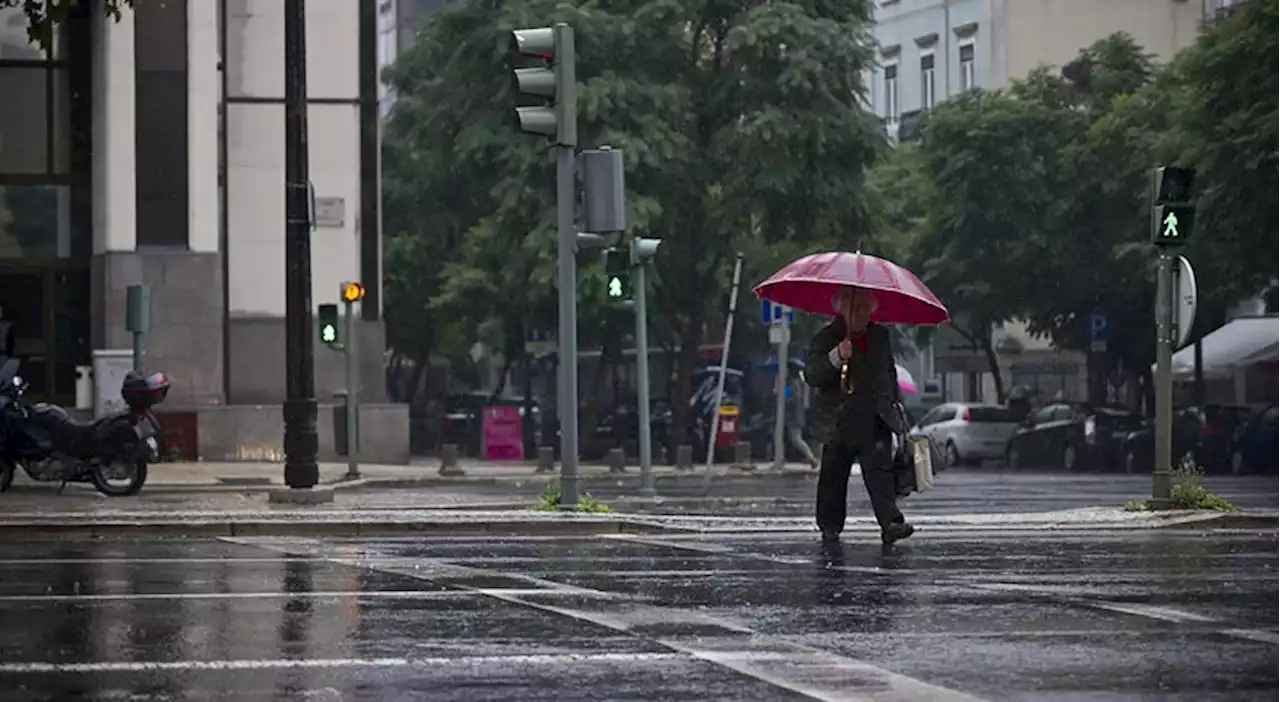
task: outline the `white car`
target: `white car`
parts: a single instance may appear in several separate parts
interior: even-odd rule
[[[995,460],[1003,458],[1008,442],[1018,427],[1018,423],[1009,409],[998,405],[971,403],[945,403],[930,410],[911,431],[912,436],[927,436],[945,458],[947,467],[980,463],[984,460]]]

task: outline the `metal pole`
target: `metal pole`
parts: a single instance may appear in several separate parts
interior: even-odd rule
[[[134,370],[140,371],[144,368],[145,348],[144,333],[139,331],[132,332],[132,366]]]
[[[318,483],[317,448],[317,410],[314,388],[314,355],[312,333],[309,164],[306,85],[305,0],[285,0],[284,9],[285,142],[286,218],[285,272],[286,276],[286,399],[283,406],[285,463],[284,478],[289,488],[312,488]]]
[[[1172,259],[1166,254],[1160,252],[1158,260],[1155,315],[1156,319],[1156,367],[1154,381],[1156,412],[1155,441],[1155,461],[1153,473],[1152,502],[1155,508],[1168,507],[1171,499],[1172,475],[1172,380],[1171,376],[1173,344],[1172,269]]]
[[[556,215],[558,234],[559,363],[560,377],[561,485],[560,508],[572,511],[577,508],[579,499],[578,472],[578,415],[576,309],[576,229],[574,225],[575,202],[574,189],[575,154],[572,146],[558,146],[557,151]]]
[[[641,261],[633,270],[633,279],[635,295],[635,324],[637,383],[637,402],[639,455],[641,476],[640,494],[644,497],[652,497],[656,495],[655,482],[652,470],[650,411],[650,387],[647,333],[647,296],[645,270],[645,264]]]
[[[733,327],[736,312],[737,298],[740,281],[743,257],[740,252],[736,257],[731,286],[729,307],[722,347],[722,355],[708,439],[708,450],[704,475],[704,493],[709,491],[714,460],[714,451],[719,424],[719,414],[722,401]]]
[[[346,319],[345,343],[344,347],[346,383],[346,415],[345,420],[347,443],[347,468],[346,479],[353,480],[360,478],[358,454],[359,446],[358,414],[359,410],[357,368],[358,342],[356,338],[355,307],[353,303],[347,301],[345,305]]]
[[[778,325],[779,341],[777,348],[778,371],[775,381],[775,391],[774,454],[773,469],[779,471],[785,467],[785,428],[786,395],[788,368],[789,325],[788,314],[784,313]]]

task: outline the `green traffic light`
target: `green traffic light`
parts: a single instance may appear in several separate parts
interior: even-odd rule
[[[322,326],[321,333],[321,340],[325,343],[335,343],[338,338],[337,330],[335,326],[331,324],[326,324]]]
[[[614,276],[610,278],[608,285],[608,295],[612,298],[620,298],[624,296],[624,287],[620,277]]]

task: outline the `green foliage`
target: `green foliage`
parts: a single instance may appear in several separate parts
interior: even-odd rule
[[[465,0],[431,16],[413,45],[387,74],[397,99],[386,133],[386,232],[406,255],[386,258],[388,326],[415,322],[430,330],[452,319],[467,333],[493,317],[555,329],[556,237],[554,215],[554,157],[546,142],[514,130],[511,111],[515,104],[505,52],[508,30],[566,21],[576,29],[580,148],[608,144],[626,153],[629,234],[665,239],[654,260],[650,314],[657,343],[686,350],[681,372],[686,378],[713,313],[723,308],[734,251],[767,251],[775,262],[827,246],[850,246],[869,231],[863,184],[865,169],[884,148],[879,120],[862,109],[862,75],[873,64],[870,0],[716,3],[681,0],[616,0],[574,4],[548,0]],[[606,306],[595,256],[581,255],[578,340],[585,346],[604,344],[616,313]],[[432,335],[425,332],[401,338],[392,341],[431,351]],[[747,271],[748,284],[773,270]]]
[[[1146,371],[1154,357],[1152,248],[1149,243],[1151,168],[1164,163],[1198,168],[1197,230],[1186,254],[1196,267],[1201,285],[1202,333],[1216,326],[1226,306],[1260,291],[1275,275],[1277,214],[1276,0],[1244,3],[1225,20],[1208,24],[1196,42],[1166,67],[1157,67],[1133,38],[1120,32],[1084,48],[1064,70],[1043,68],[1001,90],[967,92],[934,108],[921,123],[919,142],[878,166],[869,182],[905,183],[908,187],[881,198],[880,231],[907,244],[907,261],[951,308],[962,332],[981,342],[994,324],[1018,318],[1065,350],[1088,350],[1088,317],[1101,308],[1112,317],[1113,340],[1103,365]]]
[[[558,480],[553,480],[546,485],[542,491],[535,506],[536,511],[549,511],[553,512],[561,510],[561,497],[560,484]],[[584,492],[579,498],[576,511],[586,513],[608,513],[612,511],[609,506]]]
[[[1236,506],[1224,498],[1208,491],[1201,483],[1204,473],[1203,469],[1197,465],[1193,457],[1188,453],[1174,469],[1169,509],[1188,510],[1209,510],[1223,512],[1236,512]],[[1135,500],[1124,504],[1125,511],[1150,511],[1156,509],[1150,500]]]
[[[53,42],[53,32],[54,28],[65,23],[72,9],[80,0],[0,0],[0,8],[20,8],[26,16],[28,23],[27,31],[29,39],[45,49],[50,48]],[[136,0],[101,0],[93,4],[111,18],[118,21],[122,9],[132,8]]]

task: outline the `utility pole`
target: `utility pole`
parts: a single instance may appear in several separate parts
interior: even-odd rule
[[[789,368],[790,318],[792,311],[788,308],[771,304],[770,309],[780,311],[777,319],[771,320],[769,328],[770,340],[775,344],[778,367],[775,383],[775,395],[774,452],[773,469],[779,471],[785,468],[786,451],[785,430],[787,393]]]
[[[1173,417],[1172,358],[1175,342],[1174,292],[1174,261],[1171,250],[1185,244],[1191,233],[1195,209],[1191,204],[1195,170],[1173,167],[1156,168],[1153,175],[1152,241],[1158,250],[1157,285],[1155,306],[1156,338],[1155,402],[1156,406],[1155,446],[1151,505],[1157,509],[1170,507],[1172,492],[1172,431]]]
[[[286,485],[291,488],[313,488],[318,482],[317,450],[318,446],[314,372],[314,352],[311,334],[311,221],[306,80],[305,0],[284,0],[284,34],[286,213],[285,259],[286,311],[286,399],[283,406],[285,463],[284,476]]]
[[[578,233],[575,226],[575,148],[577,144],[574,30],[564,22],[550,27],[512,30],[510,38],[511,54],[515,57],[537,58],[543,65],[515,69],[514,76],[518,92],[524,95],[551,99],[551,104],[516,107],[516,126],[522,131],[552,138],[556,153],[556,206],[559,334],[559,403],[561,450],[560,508],[573,511],[578,505],[578,395],[577,386],[576,255],[578,248]]]

